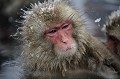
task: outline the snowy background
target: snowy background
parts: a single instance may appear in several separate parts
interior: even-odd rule
[[[96,37],[100,38],[102,41],[105,41],[105,37],[103,33],[102,31],[101,33],[101,27],[102,29],[104,22],[105,24],[105,19],[106,21],[109,14],[110,16],[111,12],[115,11],[119,8],[120,4],[120,0],[71,0],[71,2],[73,5],[74,6],[80,11],[83,10],[85,14],[85,16],[87,20],[88,29],[90,32],[91,33]]]

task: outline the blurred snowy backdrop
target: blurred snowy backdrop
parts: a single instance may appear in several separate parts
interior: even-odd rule
[[[80,11],[83,10],[85,14],[84,14],[86,19],[84,19],[88,22],[86,22],[88,26],[88,29],[94,36],[99,38],[104,41],[105,37],[103,33],[102,34],[101,29],[103,25],[104,24],[106,19],[107,19],[108,15],[112,14],[110,13],[118,9],[120,5],[120,0],[71,0],[71,2],[73,5],[74,6]]]

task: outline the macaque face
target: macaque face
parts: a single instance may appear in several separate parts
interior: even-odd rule
[[[54,48],[55,54],[61,57],[63,57],[66,56],[64,57],[70,56],[74,54],[75,54],[75,53],[77,49],[77,45],[75,40],[72,35],[72,33],[73,27],[72,22],[68,21],[63,21],[49,28],[47,28],[47,30],[45,32],[45,37],[49,40],[54,44]]]
[[[112,51],[117,52],[114,50],[118,50],[116,49],[118,41],[117,38],[116,38],[113,36],[109,36],[108,39],[108,46]]]
[[[108,35],[108,47],[114,52],[119,52],[117,50],[119,49],[117,48],[120,41],[116,38],[113,36]]]
[[[119,36],[120,38],[119,33],[120,33],[119,30],[120,29],[116,24],[114,21],[112,23],[106,26],[106,34],[108,38],[108,48],[114,52],[117,53],[119,51],[120,41]]]

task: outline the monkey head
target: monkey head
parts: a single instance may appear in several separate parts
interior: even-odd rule
[[[119,50],[120,48],[120,10],[118,10],[114,12],[109,16],[109,19],[107,23],[106,21],[105,27],[105,31],[108,37],[108,46],[111,50],[112,48],[112,51],[117,52],[115,53],[120,52]]]
[[[24,15],[22,17],[25,19],[21,22],[23,23],[22,31],[21,33],[23,37],[23,51],[22,55],[25,61],[25,65],[31,69],[43,70],[52,71],[64,71],[64,72],[70,69],[78,68],[83,67],[87,67],[88,63],[87,59],[88,57],[86,55],[91,52],[95,54],[89,56],[93,57],[95,56],[96,59],[95,61],[96,63],[98,59],[102,60],[104,58],[104,54],[108,51],[106,51],[104,49],[106,48],[100,48],[102,47],[100,42],[99,42],[87,32],[84,21],[83,21],[81,16],[79,15],[77,11],[75,11],[73,7],[69,6],[66,2],[62,1],[57,1],[59,2],[53,1],[47,1],[49,2],[39,3],[38,1],[38,4],[31,5],[31,9],[24,11]],[[105,52],[105,53],[100,53],[101,50],[104,50]],[[98,45],[100,46],[95,46],[94,44]]]

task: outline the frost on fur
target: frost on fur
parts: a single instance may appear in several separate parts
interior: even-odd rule
[[[81,19],[77,18],[80,17],[76,11],[71,7],[67,5],[66,4],[63,0],[63,2],[59,1],[61,2],[46,2],[42,3],[42,4],[38,2],[36,5],[36,3],[31,5],[31,9],[27,10],[29,11],[24,11],[24,15],[23,18],[24,18],[22,30],[23,30],[21,34],[22,34],[25,46],[24,47],[24,51],[22,55],[25,56],[26,60],[28,65],[33,68],[37,62],[38,68],[39,69],[41,69],[42,68],[46,70],[57,70],[55,69],[59,67],[59,70],[66,70],[67,66],[65,66],[63,68],[63,64],[65,65],[67,60],[69,62],[73,59],[69,57],[65,59],[63,58],[62,64],[61,61],[60,62],[59,57],[55,57],[53,52],[55,51],[51,50],[53,46],[51,43],[47,42],[48,40],[45,39],[43,34],[46,27],[49,27],[62,21],[66,19],[66,20],[70,20],[75,23],[76,30],[79,27],[83,27],[84,23]],[[83,52],[85,49],[81,43],[81,55],[80,53],[75,57],[79,57],[75,59],[79,60],[80,59],[82,54],[84,54],[84,52]],[[80,36],[82,36],[76,33],[74,33]],[[83,33],[85,33],[81,31],[83,30],[80,31]],[[28,64],[32,64],[33,65],[30,65]],[[49,61],[52,60],[51,62]],[[63,8],[64,6],[64,10]],[[39,63],[38,61],[39,59]],[[45,59],[47,60],[44,60]]]
[[[24,46],[23,50],[24,50],[22,54],[23,58],[24,58],[26,67],[29,67],[29,69],[34,70],[32,69],[47,71],[51,71],[57,72],[55,71],[62,73],[66,72],[71,69],[72,70],[73,68],[73,70],[80,67],[80,68],[84,68],[92,70],[94,70],[98,63],[96,62],[103,62],[104,58],[110,57],[108,54],[108,52],[110,51],[106,50],[106,47],[88,33],[85,26],[84,21],[74,9],[63,1],[55,2],[47,1],[49,2],[40,3],[38,2],[37,4],[31,5],[31,9],[27,10],[29,11],[24,11],[24,14],[23,19],[24,17],[22,31],[21,33],[23,37],[23,39],[22,39],[24,43],[23,48]],[[61,22],[61,21],[65,20],[70,20],[72,23],[74,29],[72,34],[74,37],[74,38],[78,45],[78,48],[73,56],[60,58],[53,53],[55,53],[54,49],[54,45],[50,42],[44,36],[44,32],[47,27],[50,27]],[[93,58],[86,58],[88,53],[92,54]],[[87,62],[89,61],[93,61],[91,63]],[[94,67],[91,66],[95,63]]]

